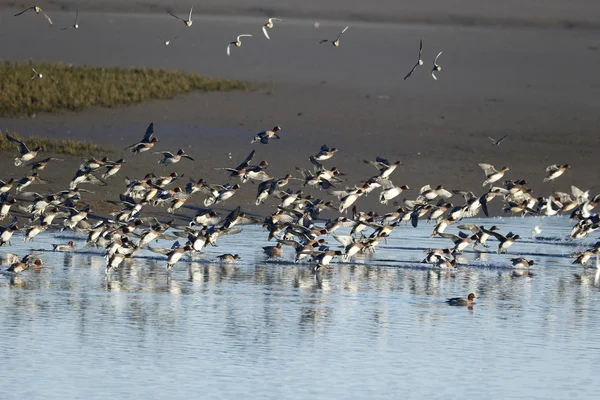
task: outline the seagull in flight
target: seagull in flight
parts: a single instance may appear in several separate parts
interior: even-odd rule
[[[284,22],[284,21],[278,18],[269,18],[267,23],[262,26],[262,30],[264,34],[267,39],[270,39],[269,34],[268,36],[267,28],[272,29],[274,25],[273,22],[273,21],[277,21]]]
[[[405,77],[404,80],[405,80],[411,76],[413,74],[417,67],[423,65],[422,55],[422,51],[423,47],[422,44],[422,40],[420,40],[420,46],[418,60],[417,62],[411,70]]]
[[[43,11],[41,7],[37,6],[33,6],[28,8],[14,15],[15,16],[19,16],[30,10],[34,10],[38,15],[41,11],[45,17],[48,21],[51,26],[53,23],[50,17]]]
[[[168,11],[166,12],[170,15],[182,21],[187,27],[191,27],[193,22],[192,19],[192,17],[193,5],[190,10],[189,15],[187,20],[185,20],[179,17]]]
[[[63,30],[67,30],[73,28],[78,29],[79,25],[78,24],[78,10],[76,10],[76,18],[74,24],[68,27],[60,29]]]
[[[441,51],[435,58],[434,62],[433,63],[433,67],[431,73],[433,79],[437,80],[437,78],[435,74],[436,71],[441,71],[442,67],[437,64],[437,61],[439,57],[443,52]]]
[[[31,80],[36,79],[34,78],[39,78],[39,79],[43,78],[43,75],[42,74],[37,72],[33,67],[32,70],[32,71],[36,74],[32,76]]]
[[[340,37],[346,32],[349,27],[350,26],[346,26],[340,33],[337,38],[333,41],[326,39],[320,41],[319,43],[321,44],[323,43],[330,42],[332,43],[334,47],[338,47],[340,42]]]
[[[488,136],[488,137],[492,142],[492,146],[497,146],[503,141],[507,138],[507,135],[504,135],[504,136],[497,140],[494,139]]]
[[[237,37],[236,41],[230,42],[227,47],[227,55],[230,56],[230,49],[231,45],[233,45],[240,48],[242,43],[240,39],[242,37],[252,37],[252,35],[250,34],[242,34],[238,36]]]

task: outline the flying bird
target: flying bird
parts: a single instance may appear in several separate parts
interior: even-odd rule
[[[418,60],[417,62],[411,70],[405,77],[404,80],[405,80],[411,76],[413,74],[417,67],[423,65],[422,55],[422,51],[423,47],[422,44],[422,40],[420,40],[420,46]]]
[[[492,138],[488,136],[488,137],[492,142],[492,146],[497,146],[503,141],[507,138],[507,135],[504,135],[504,136],[497,140]]]
[[[437,61],[439,57],[442,53],[442,50],[435,58],[434,62],[433,63],[433,67],[431,73],[432,76],[436,81],[437,79],[435,72],[441,71],[441,66],[437,64]]]
[[[338,47],[340,42],[340,37],[346,32],[349,27],[350,26],[346,26],[340,33],[334,41],[333,41],[326,39],[322,40],[319,42],[320,44],[328,42],[330,42],[332,43],[334,47]]]
[[[36,79],[34,78],[39,78],[39,79],[43,78],[43,75],[42,74],[37,72],[33,67],[32,70],[32,71],[36,74],[32,76],[31,80]]]
[[[179,36],[176,36],[171,39],[164,39],[160,37],[156,37],[159,39],[163,42],[165,46],[169,46],[170,42],[175,40],[179,38]]]
[[[67,30],[72,28],[77,29],[78,29],[79,25],[78,24],[78,10],[76,10],[76,18],[74,24],[68,27],[60,29],[63,30]]]
[[[45,17],[48,21],[51,26],[53,23],[50,17],[43,11],[41,7],[37,6],[33,6],[28,8],[14,15],[15,16],[19,16],[30,10],[34,10],[38,15],[41,11]]]
[[[179,17],[168,11],[166,12],[170,15],[177,19],[181,20],[187,27],[191,27],[193,23],[192,18],[193,5],[190,10],[189,15],[187,20],[185,20]]]
[[[227,47],[227,55],[230,56],[230,49],[231,45],[235,45],[237,47],[241,47],[242,42],[241,42],[240,38],[243,37],[252,37],[252,35],[250,34],[242,34],[238,36],[237,37],[236,41],[230,42]]]
[[[276,18],[269,18],[267,23],[262,26],[262,30],[264,34],[267,39],[271,39],[270,38],[268,34],[267,28],[272,29],[274,25],[273,22],[274,21],[278,21],[283,22],[283,20]]]

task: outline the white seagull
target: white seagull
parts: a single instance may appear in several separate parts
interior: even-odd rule
[[[432,77],[436,80],[437,80],[437,76],[436,78],[435,73],[437,71],[441,71],[442,67],[437,64],[437,61],[439,57],[442,53],[442,50],[435,58],[435,59],[433,63],[433,67],[431,73]]]
[[[262,30],[264,34],[267,39],[270,39],[269,34],[268,36],[267,28],[271,29],[274,25],[273,23],[274,19],[276,21],[284,22],[284,21],[278,18],[269,18],[267,23],[262,26]]]
[[[237,37],[236,41],[230,42],[227,47],[227,55],[230,56],[230,47],[231,45],[235,45],[237,47],[241,47],[242,42],[241,42],[240,38],[243,37],[252,37],[252,35],[250,34],[242,34],[238,36]]]
[[[168,11],[166,12],[170,15],[182,21],[187,27],[191,27],[193,22],[192,19],[192,17],[193,5],[190,10],[189,15],[187,20],[185,20],[179,17]]]
[[[45,17],[48,21],[51,26],[53,23],[49,16],[43,11],[41,7],[37,6],[33,6],[28,8],[14,15],[15,16],[19,16],[30,10],[34,10],[38,15],[41,11]]]
[[[326,39],[322,40],[319,42],[320,44],[328,42],[331,42],[335,48],[339,46],[339,41],[341,36],[346,32],[349,27],[350,26],[346,26],[340,33],[337,38],[333,41]]]
[[[76,18],[74,24],[68,27],[60,29],[63,30],[67,30],[73,28],[78,29],[79,25],[78,24],[78,10],[76,10]]]
[[[43,75],[42,74],[37,72],[33,67],[32,70],[32,71],[36,74],[32,76],[31,80],[36,79],[34,78],[39,78],[39,79],[43,78]]]
[[[417,67],[423,65],[422,54],[422,48],[423,48],[422,44],[422,40],[420,40],[420,46],[418,60],[417,62],[411,70],[405,77],[404,80],[405,80],[411,76],[413,74]]]

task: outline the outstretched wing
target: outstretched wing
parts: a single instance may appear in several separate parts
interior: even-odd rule
[[[490,164],[483,163],[479,163],[478,166],[483,169],[486,174],[489,174],[497,172],[494,166]]]
[[[24,10],[14,15],[14,16],[18,16],[21,15],[26,12],[32,9],[35,9],[35,6],[33,6],[28,8],[27,8]]]
[[[404,81],[405,80],[411,76],[419,65],[418,61],[413,67],[409,73],[404,77]]]
[[[17,146],[18,146],[19,150],[19,151],[21,154],[25,154],[29,152],[30,151],[25,144],[21,141],[6,134],[6,136],[7,140],[8,140]]]
[[[336,41],[338,41],[342,35],[346,32],[349,27],[350,26],[346,26],[340,33],[337,38]]]
[[[186,22],[185,20],[179,17],[168,11],[167,12],[168,14],[175,18],[180,20],[184,22]]]
[[[148,127],[142,140],[140,143],[150,143],[152,137],[154,133],[154,127],[153,122],[151,122]]]
[[[268,34],[266,25],[263,25],[262,28],[262,30],[264,34],[267,39],[271,39],[270,38]]]

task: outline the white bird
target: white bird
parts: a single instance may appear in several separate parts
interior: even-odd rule
[[[269,34],[268,36],[267,28],[271,29],[274,25],[273,23],[274,19],[276,21],[284,22],[283,20],[276,18],[269,18],[267,23],[262,26],[262,30],[264,34],[267,39],[270,39]]]
[[[492,138],[488,136],[488,137],[492,142],[492,146],[497,146],[503,141],[507,138],[507,135],[504,135],[504,136],[497,140]]]
[[[404,80],[405,80],[411,76],[413,74],[417,67],[423,65],[422,54],[422,48],[423,48],[422,44],[422,40],[420,40],[420,46],[418,60],[417,62],[411,70],[405,77]]]
[[[328,42],[331,42],[335,48],[339,46],[339,41],[341,36],[346,32],[349,27],[350,26],[346,26],[340,33],[337,38],[333,41],[326,39],[322,40],[319,42],[320,44]]]
[[[32,69],[35,74],[36,75],[32,76],[31,80],[36,79],[34,78],[39,78],[39,79],[43,78],[43,75],[42,74],[37,72],[33,67]]]
[[[60,29],[63,30],[67,30],[73,28],[78,29],[79,25],[78,24],[78,10],[76,10],[76,18],[74,24],[68,27]]]
[[[38,15],[41,11],[45,17],[48,21],[51,26],[53,23],[49,16],[43,11],[41,7],[37,6],[33,6],[28,8],[14,15],[15,16],[19,16],[30,10],[34,10]]]
[[[230,42],[227,47],[227,54],[229,57],[230,53],[230,47],[231,45],[235,45],[237,47],[241,47],[242,42],[241,42],[240,38],[243,37],[252,37],[252,35],[250,34],[242,34],[238,36],[237,37],[236,41]]]
[[[441,71],[442,67],[437,64],[437,61],[439,57],[443,52],[442,50],[435,58],[433,63],[433,67],[431,73],[432,76],[436,81],[437,79],[436,75],[435,77],[435,72],[440,71]]]
[[[193,5],[190,10],[189,15],[187,20],[185,20],[175,15],[168,11],[166,12],[170,15],[182,21],[187,27],[191,27],[193,23],[192,18]]]
[[[179,38],[179,36],[176,36],[171,39],[164,39],[160,37],[156,37],[159,39],[163,42],[165,46],[169,46],[170,42],[175,40]]]

